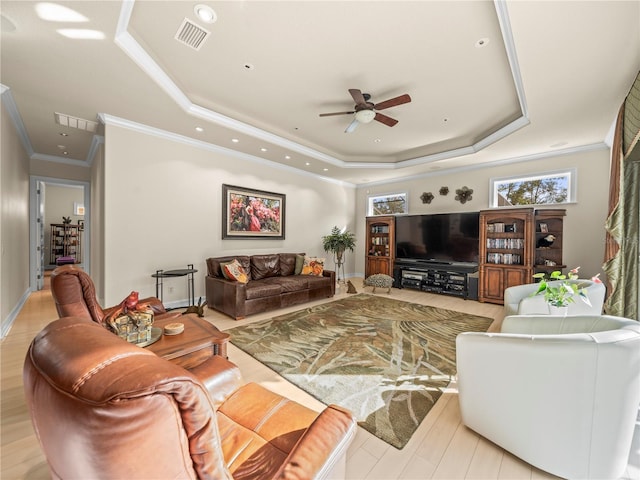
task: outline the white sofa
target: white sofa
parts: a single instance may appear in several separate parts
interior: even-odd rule
[[[543,294],[532,296],[539,288],[539,283],[534,283],[510,287],[504,290],[504,313],[505,317],[511,315],[538,314],[548,314],[549,310]],[[585,279],[580,279],[570,280],[568,279],[563,282],[578,284],[583,287],[591,306],[575,295],[574,302],[569,304],[568,315],[599,315],[602,313],[606,290],[605,284]],[[552,286],[562,281],[549,281],[548,284]]]
[[[640,401],[640,322],[612,316],[569,316],[565,317],[527,315],[505,317],[500,333],[465,332],[457,336],[457,360],[459,399],[463,424],[534,466],[558,476],[573,479],[615,479],[622,475],[627,464]]]

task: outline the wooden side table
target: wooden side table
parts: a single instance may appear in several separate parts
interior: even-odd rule
[[[161,357],[185,368],[190,368],[198,365],[215,354],[227,358],[227,347],[229,335],[220,331],[210,323],[194,314],[189,314],[176,318],[164,319],[154,322],[153,326],[164,329],[165,324],[179,322],[184,324],[184,332],[177,335],[163,335],[158,341],[144,348],[146,348]]]

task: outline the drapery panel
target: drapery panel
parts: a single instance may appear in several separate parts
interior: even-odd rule
[[[605,306],[605,311],[610,314],[640,320],[639,301],[640,289],[640,148],[638,140],[640,139],[640,73],[639,73],[618,115],[614,140],[612,148],[609,207],[609,214],[606,224],[607,233],[606,238],[604,270],[607,274],[609,283],[609,293]]]

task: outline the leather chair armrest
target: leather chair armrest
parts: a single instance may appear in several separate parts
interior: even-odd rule
[[[329,405],[316,419],[310,426],[290,453],[276,478],[286,479],[317,478],[335,478],[331,473],[336,471],[336,468],[345,468],[339,464],[344,461],[347,449],[356,434],[356,421],[350,412],[336,405]]]
[[[154,314],[155,319],[158,320],[173,319],[178,320],[182,316],[182,312],[178,311],[167,311],[164,305],[158,298],[154,297],[149,297],[139,300],[139,303],[148,303]]]
[[[188,370],[195,376],[205,385],[216,408],[230,395],[241,386],[243,382],[239,368],[234,364],[221,356],[216,355],[211,357],[204,362]]]
[[[335,295],[336,275],[335,271],[329,270],[323,270],[323,276],[325,277],[329,277],[331,280],[331,290],[332,296]]]
[[[148,298],[141,299],[140,298],[139,303],[146,303],[150,306],[154,313],[155,314],[159,314],[166,313],[166,310],[162,302],[156,297],[146,297]]]

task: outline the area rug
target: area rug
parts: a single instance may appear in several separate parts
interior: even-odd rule
[[[325,404],[336,404],[352,410],[361,427],[398,449],[404,447],[455,374],[455,338],[459,333],[467,331],[486,331],[492,322],[490,318],[410,303],[379,295],[360,294],[229,330],[231,342]]]

